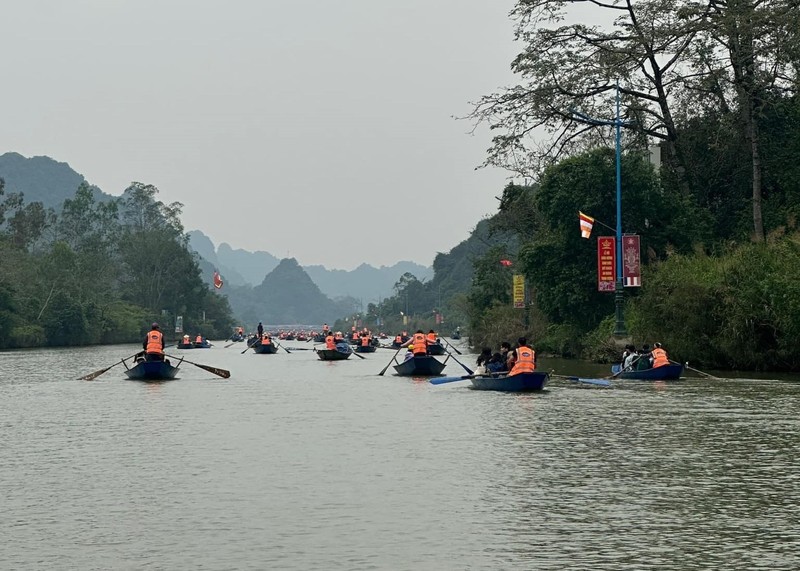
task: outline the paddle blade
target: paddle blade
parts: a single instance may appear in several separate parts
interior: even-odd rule
[[[219,376],[223,378],[230,378],[230,371],[223,369],[205,365],[194,363],[190,363],[207,371]]]
[[[597,386],[610,387],[612,382],[602,379],[596,379],[573,377],[567,377],[567,380],[578,383],[589,384]]]
[[[77,380],[86,380],[88,381],[93,380],[101,375],[106,372],[114,366],[119,363],[113,365],[100,370],[90,374],[81,377]]]
[[[440,377],[431,379],[428,381],[432,384],[436,385],[459,381],[464,380],[468,380],[475,377],[472,375],[466,375],[464,376]]]

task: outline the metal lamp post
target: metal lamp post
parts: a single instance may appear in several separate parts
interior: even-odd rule
[[[614,335],[620,337],[627,335],[624,319],[624,286],[622,274],[622,245],[621,170],[621,126],[630,124],[620,119],[620,105],[619,82],[616,81],[616,113],[613,121],[592,118],[575,111],[571,112],[586,123],[598,125],[613,125],[615,129],[616,188],[616,271],[615,294],[615,324]]]

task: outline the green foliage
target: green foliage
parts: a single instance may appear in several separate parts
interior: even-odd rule
[[[653,268],[645,277],[650,285],[630,306],[631,330],[637,337],[660,341],[668,348],[670,355],[699,362],[707,366],[748,369],[795,370],[800,366],[800,288],[796,278],[800,269],[800,238],[795,237],[766,244],[745,244],[713,259],[703,255],[675,256]]]

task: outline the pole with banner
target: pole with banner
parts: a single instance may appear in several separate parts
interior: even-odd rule
[[[616,285],[616,242],[615,237],[611,236],[598,236],[597,261],[598,291],[603,292],[614,292]]]
[[[525,308],[525,280],[523,275],[519,274],[513,274],[513,307],[523,309]]]
[[[623,238],[623,252],[622,257],[624,287],[639,287],[642,285],[641,278],[640,237],[637,235],[625,235]]]

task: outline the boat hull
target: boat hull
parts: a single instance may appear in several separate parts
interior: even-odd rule
[[[441,374],[445,367],[445,363],[438,360],[434,357],[430,356],[415,356],[393,367],[399,376],[437,376]]]
[[[352,352],[347,353],[334,349],[320,349],[316,351],[318,356],[320,360],[345,360],[349,358]]]
[[[264,345],[259,343],[253,347],[254,352],[258,354],[274,354],[278,352],[278,347],[274,344]]]
[[[549,378],[548,372],[535,371],[530,373],[521,373],[511,376],[507,375],[495,376],[476,377],[471,379],[473,388],[479,390],[486,390],[508,392],[530,392],[543,390]]]
[[[684,366],[680,363],[671,363],[671,364],[660,367],[634,371],[626,371],[619,374],[620,365],[616,364],[612,366],[612,374],[621,379],[646,380],[650,381],[665,380],[678,380],[683,372]]]
[[[357,346],[355,349],[356,352],[363,353],[371,353],[376,351],[376,347],[372,345],[368,345],[366,346]]]
[[[427,350],[429,355],[440,356],[446,354],[446,350],[444,346],[439,343],[434,343],[436,344],[431,344],[427,346]]]
[[[165,361],[146,361],[138,363],[133,367],[124,372],[130,380],[157,381],[175,379],[178,371],[180,367],[173,366]]]

